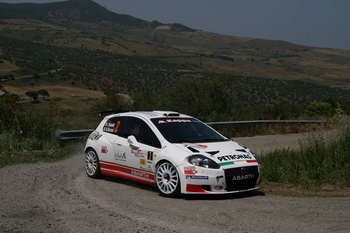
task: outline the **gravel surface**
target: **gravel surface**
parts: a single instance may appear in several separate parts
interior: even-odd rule
[[[159,196],[155,189],[149,186],[111,177],[106,177],[102,179],[91,179],[86,176],[83,165],[84,155],[81,147],[76,151],[72,151],[73,156],[65,160],[53,163],[20,164],[0,169],[0,232],[176,232],[350,232],[350,197],[294,197],[274,195],[260,191],[245,194],[204,196],[192,195],[174,199]],[[300,139],[304,135],[279,135],[275,136],[263,136],[248,138],[236,138],[237,141],[257,151],[266,151],[276,147],[290,147],[297,146]]]

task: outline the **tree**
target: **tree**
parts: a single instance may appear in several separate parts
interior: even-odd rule
[[[335,113],[335,109],[333,108],[332,107],[330,103],[326,102],[321,102],[313,101],[308,105],[306,109],[306,113],[310,116],[331,116]]]
[[[191,115],[207,121],[216,120],[220,120],[221,117],[226,119],[231,115],[236,97],[231,93],[229,88],[230,84],[230,80],[223,77],[211,80],[204,80],[192,79],[182,80],[178,82],[167,91],[166,107],[170,109]]]
[[[43,89],[42,89],[37,92],[40,96],[41,94],[44,100],[46,95],[48,98],[50,96],[47,90]]]
[[[30,97],[30,101],[34,101],[33,102],[37,101],[38,97],[38,93],[35,91],[29,91],[24,94]]]

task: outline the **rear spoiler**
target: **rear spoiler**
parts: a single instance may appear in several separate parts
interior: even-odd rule
[[[104,118],[106,116],[119,113],[127,112],[128,111],[118,110],[110,110],[106,111],[103,111],[98,113],[98,118]]]

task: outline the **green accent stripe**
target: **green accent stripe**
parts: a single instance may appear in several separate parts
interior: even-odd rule
[[[235,163],[233,162],[224,162],[226,163],[222,163],[218,164],[221,166],[232,165]]]

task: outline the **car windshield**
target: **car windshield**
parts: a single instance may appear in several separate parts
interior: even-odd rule
[[[154,124],[162,134],[166,140],[172,143],[183,143],[190,142],[188,143],[210,142],[215,142],[226,141],[227,139],[223,137],[215,131],[213,130],[205,124],[193,118],[156,118],[151,120]]]

